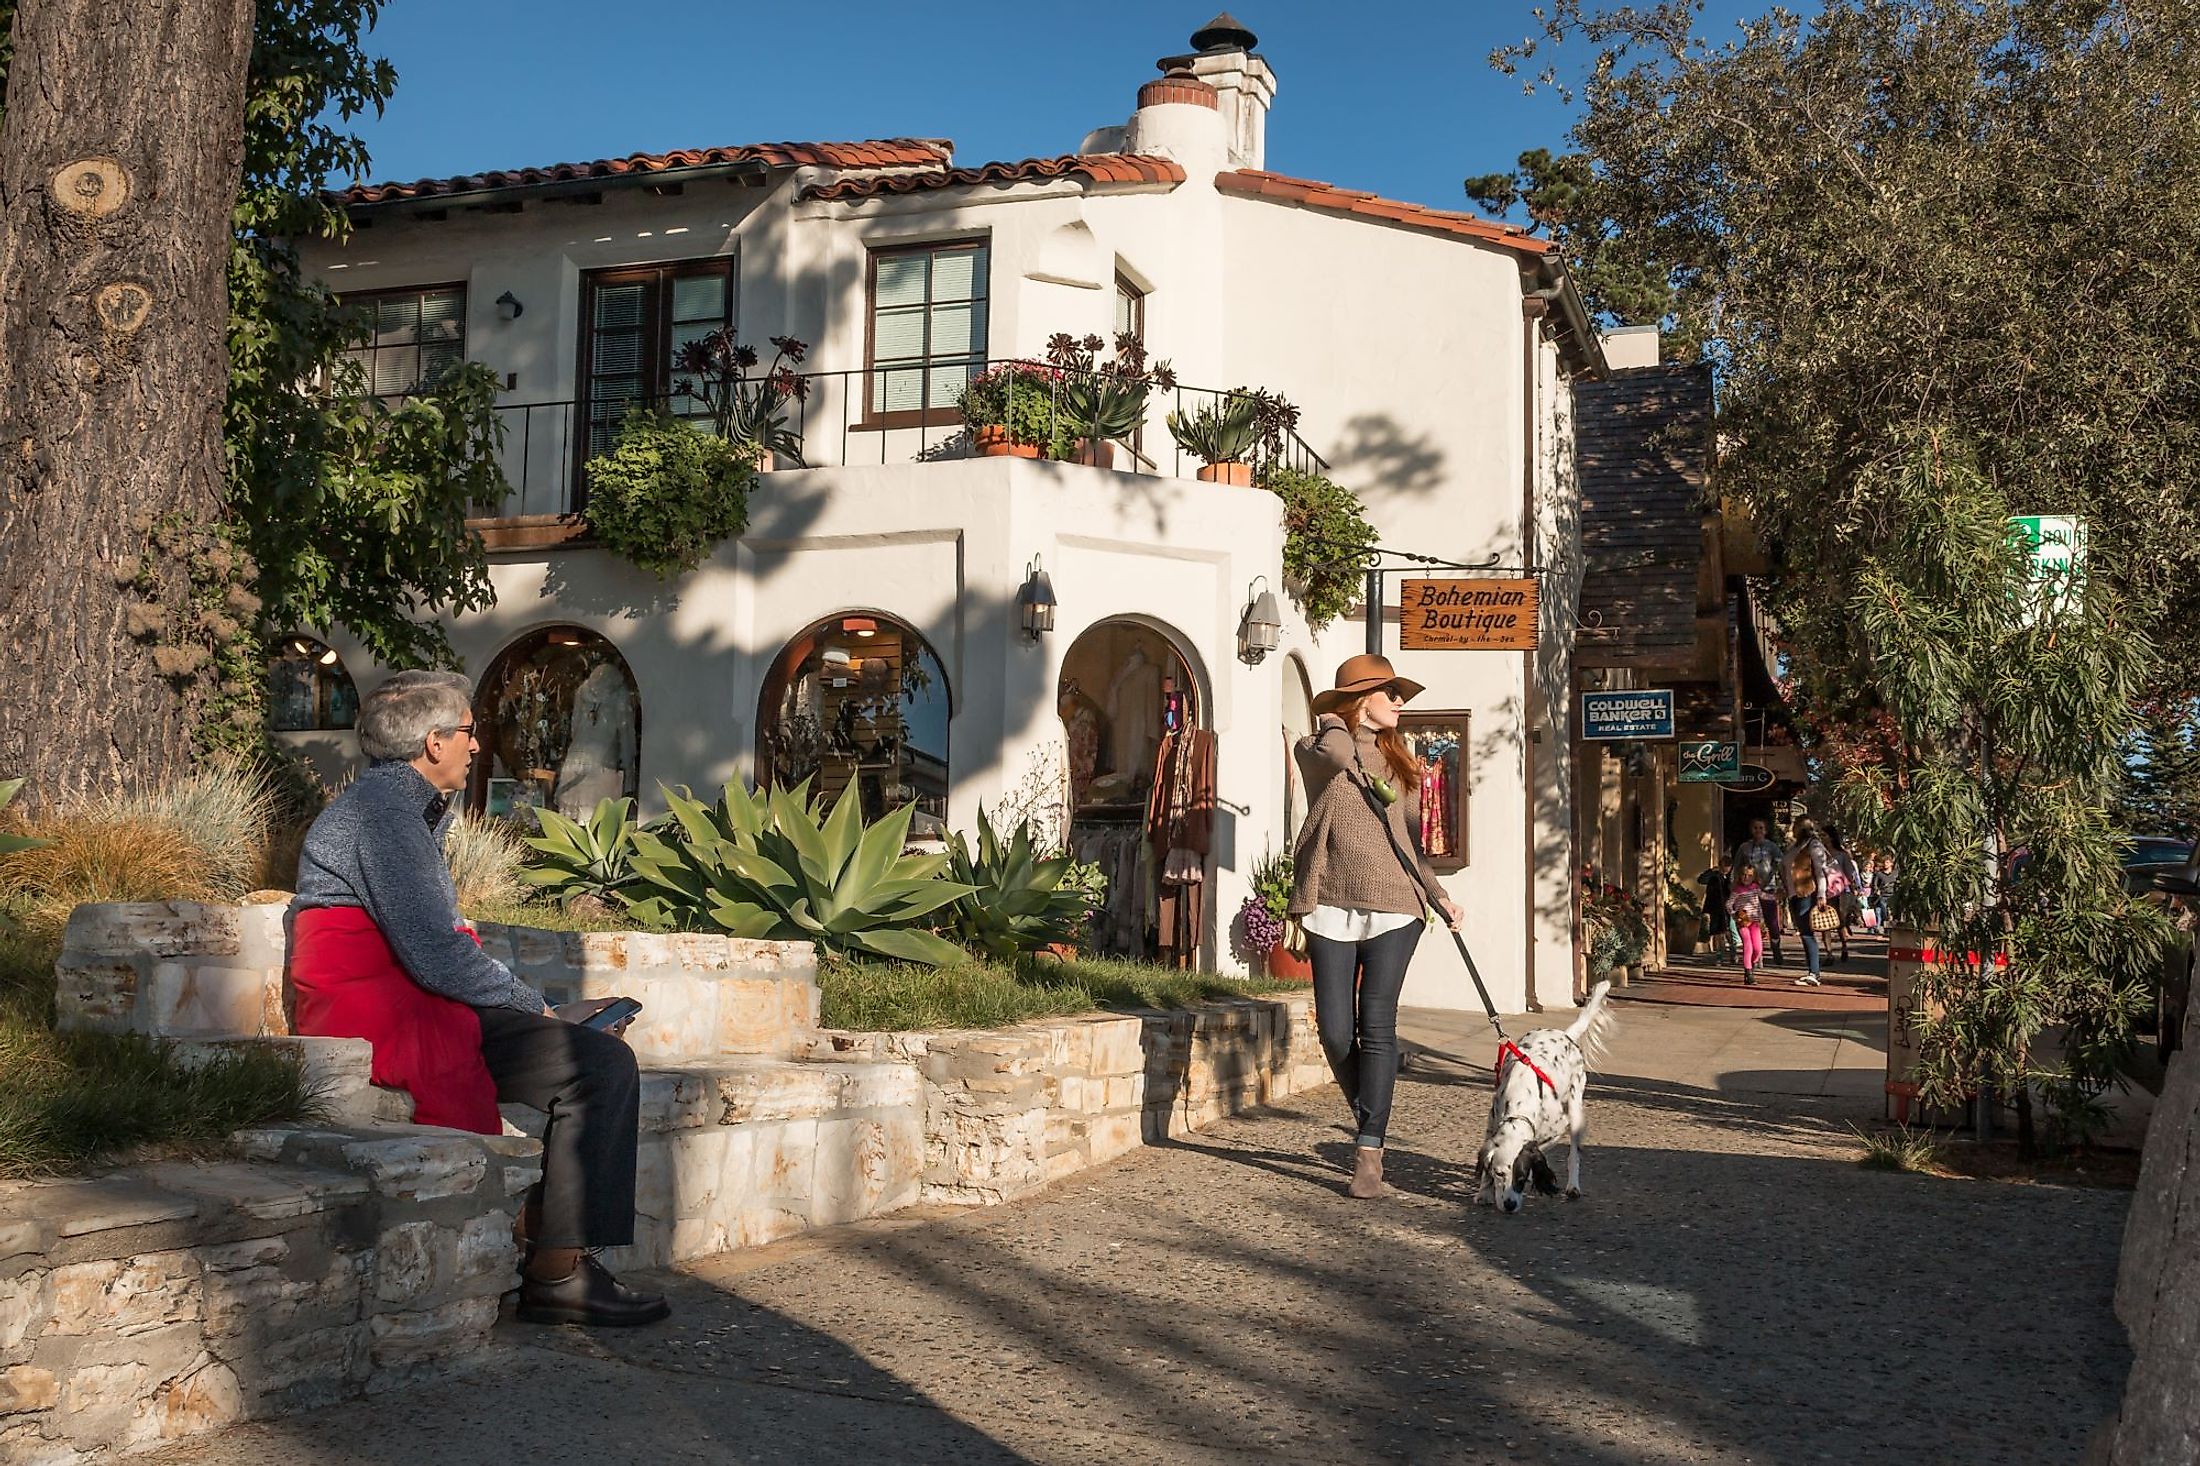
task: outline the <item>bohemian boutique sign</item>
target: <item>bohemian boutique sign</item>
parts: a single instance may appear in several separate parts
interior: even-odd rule
[[[1674,696],[1672,689],[1639,689],[1624,691],[1588,692],[1582,693],[1583,739],[1590,741],[1669,739],[1675,737]]]
[[[1539,601],[1537,581],[1526,578],[1493,580],[1407,579],[1402,582],[1400,646],[1407,650],[1472,650],[1533,651],[1538,645]]]

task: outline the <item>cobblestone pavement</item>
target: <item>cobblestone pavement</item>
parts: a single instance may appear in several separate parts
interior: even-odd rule
[[[1721,1463],[2071,1463],[2117,1393],[2128,1360],[2109,1306],[2125,1193],[1889,1175],[1859,1169],[1845,1122],[1866,1112],[1856,1099],[1737,1096],[1631,1076],[1595,1087],[1583,1202],[1536,1199],[1513,1218],[1466,1206],[1466,1173],[1487,1112],[1487,1077],[1431,1053],[1401,1083],[1390,1168],[1406,1195],[1373,1205],[1341,1195],[1348,1141],[1324,1095],[1212,1127],[1187,1144],[1143,1151],[1008,1208],[863,1225],[733,1257],[677,1280],[674,1323],[628,1336],[506,1329],[513,1346],[485,1357],[472,1377],[240,1431],[155,1460],[183,1463],[546,1462],[1264,1462]]]

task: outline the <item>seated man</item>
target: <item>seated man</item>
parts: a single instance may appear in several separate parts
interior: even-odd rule
[[[417,1122],[499,1134],[501,1100],[547,1111],[543,1179],[526,1204],[516,1229],[527,1250],[518,1314],[529,1322],[642,1325],[668,1316],[666,1300],[621,1285],[589,1250],[632,1243],[639,1111],[639,1075],[632,1051],[616,1036],[559,1020],[536,991],[483,952],[460,913],[442,847],[476,748],[468,681],[452,673],[402,672],[362,700],[356,728],[370,767],[322,811],[305,838],[291,917],[290,974],[299,1034],[367,1038],[373,1045],[372,1080],[413,1094]]]

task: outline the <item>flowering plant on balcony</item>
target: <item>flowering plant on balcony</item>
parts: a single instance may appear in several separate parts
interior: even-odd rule
[[[1048,457],[1059,457],[1065,433],[1058,411],[1062,393],[1062,374],[1058,369],[1033,362],[1015,361],[992,366],[968,380],[955,403],[972,437],[983,452],[992,442],[1016,448],[1044,450]]]
[[[1078,340],[1065,332],[1051,336],[1048,343],[1048,362],[1061,373],[1061,408],[1069,434],[1095,441],[1127,439],[1143,425],[1152,388],[1175,389],[1177,382],[1171,365],[1166,359],[1148,365],[1144,344],[1128,331],[1115,335],[1113,359],[1101,364],[1097,356],[1108,344],[1095,333]]]
[[[718,329],[681,347],[675,358],[675,370],[686,375],[675,383],[675,394],[700,400],[710,413],[718,435],[730,442],[802,467],[802,437],[787,423],[786,404],[806,400],[812,383],[794,370],[807,357],[807,343],[788,336],[770,337],[776,355],[766,370],[754,376],[761,357],[754,348],[740,343],[731,327]]]

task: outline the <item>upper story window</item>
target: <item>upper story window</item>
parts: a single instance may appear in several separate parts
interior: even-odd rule
[[[364,343],[344,354],[360,364],[368,390],[380,398],[402,397],[424,389],[446,368],[466,359],[465,323],[467,291],[464,283],[438,286],[346,294],[343,299],[346,308],[359,312],[370,328]]]
[[[585,441],[576,463],[608,448],[622,419],[633,407],[659,403],[680,416],[703,419],[709,416],[699,398],[670,396],[676,379],[675,363],[683,346],[733,322],[735,301],[733,259],[722,257],[657,266],[592,272],[584,277],[582,362]]]
[[[1115,334],[1129,335],[1143,344],[1146,338],[1146,293],[1119,271],[1115,278]]]
[[[868,420],[883,427],[956,420],[955,402],[965,383],[983,367],[987,352],[988,247],[984,241],[963,241],[874,249],[869,256]]]

